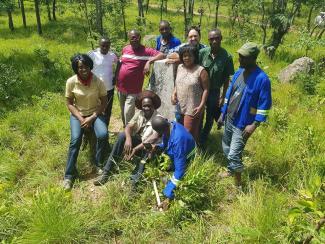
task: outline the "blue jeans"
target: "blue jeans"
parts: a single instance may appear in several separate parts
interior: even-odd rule
[[[82,140],[83,132],[84,134],[85,129],[81,128],[80,121],[74,116],[70,114],[70,129],[71,135],[69,148],[66,169],[64,179],[72,179],[78,175],[76,164],[78,155]],[[98,116],[94,122],[92,126],[94,130],[97,139],[96,148],[95,162],[96,166],[100,167],[101,163],[103,160],[103,156],[107,143],[108,135],[106,122],[106,118],[103,116]]]
[[[223,136],[222,143],[223,151],[228,160],[228,167],[227,165],[228,170],[232,173],[237,172],[242,172],[244,168],[244,166],[242,162],[242,154],[247,140],[244,139],[242,133],[243,135],[243,130],[234,126],[232,122],[229,118],[226,118],[225,123],[225,128]]]
[[[201,133],[200,143],[204,144],[206,141],[211,130],[213,126],[214,120],[217,121],[221,113],[220,111],[219,102],[220,90],[210,90],[209,93],[206,103],[205,123],[203,127],[203,121],[202,119],[201,128],[202,128]]]

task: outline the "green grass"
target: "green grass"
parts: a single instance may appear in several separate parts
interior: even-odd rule
[[[78,165],[81,176],[71,193],[63,192],[60,186],[65,166],[69,140],[68,113],[63,95],[66,80],[72,73],[69,62],[70,56],[77,52],[86,52],[91,48],[82,30],[83,21],[68,8],[64,8],[64,13],[58,15],[58,22],[49,22],[42,16],[44,34],[40,37],[36,33],[35,15],[32,11],[32,3],[26,2],[28,29],[22,28],[19,10],[14,12],[15,31],[11,32],[5,28],[0,28],[0,62],[4,66],[1,78],[14,83],[6,91],[10,98],[0,100],[0,240],[4,243],[153,243],[157,242],[176,243],[287,243],[295,236],[300,239],[310,234],[318,219],[315,215],[306,214],[295,222],[288,221],[289,209],[298,204],[302,197],[296,193],[308,188],[312,179],[319,178],[324,183],[325,169],[325,144],[324,140],[325,122],[325,83],[323,70],[318,70],[313,76],[295,79],[297,84],[280,84],[277,80],[278,72],[295,59],[303,55],[305,50],[296,50],[290,45],[296,38],[295,33],[289,33],[273,60],[269,60],[262,52],[258,62],[272,79],[273,107],[269,121],[259,129],[248,142],[244,155],[246,170],[243,176],[243,192],[239,193],[230,179],[220,180],[217,176],[226,162],[220,144],[222,132],[214,129],[208,140],[209,148],[205,154],[198,154],[188,170],[187,175],[176,192],[176,199],[167,213],[160,213],[154,210],[155,200],[151,180],[156,178],[160,192],[164,185],[159,179],[159,175],[168,175],[153,166],[148,166],[146,176],[136,193],[131,190],[129,175],[134,165],[123,162],[107,185],[96,188],[92,186],[92,175],[88,150],[79,152]],[[239,67],[235,51],[246,41],[231,38],[229,34],[229,24],[225,18],[220,18],[220,27],[224,34],[223,46],[234,55],[235,67]],[[157,24],[160,18],[159,11],[150,9],[143,34],[157,34]],[[183,17],[181,13],[168,12],[164,17],[172,22],[176,36],[183,37]],[[127,7],[127,29],[136,27],[136,4]],[[204,17],[201,42],[206,42],[207,33],[213,22],[213,18]],[[318,210],[324,212],[324,188],[320,187],[316,200]],[[114,121],[110,130],[115,130],[119,115],[118,103],[115,98],[113,112]],[[325,50],[317,46],[311,55],[317,62],[324,54]],[[315,233],[315,244],[324,238],[324,228],[320,234]],[[7,17],[0,14],[0,26],[7,26]],[[119,39],[117,44],[112,42],[112,48],[119,50],[124,41]],[[248,39],[260,42],[260,33],[258,31]],[[221,13],[227,15],[227,4],[222,4]],[[109,31],[113,28],[107,20],[104,25]],[[303,223],[308,227],[302,233],[299,229]],[[305,15],[304,11],[296,23],[301,23]],[[170,8],[180,3],[169,2]],[[110,137],[110,144],[116,138]]]

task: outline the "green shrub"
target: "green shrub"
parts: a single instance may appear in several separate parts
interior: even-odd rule
[[[20,90],[22,82],[14,66],[0,63],[0,81],[1,79],[0,86],[0,116],[6,111],[6,107],[10,108],[14,106],[16,102],[22,91]]]

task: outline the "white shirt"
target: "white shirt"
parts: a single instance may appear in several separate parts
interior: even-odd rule
[[[107,90],[112,90],[114,87],[112,82],[113,76],[113,63],[117,63],[118,59],[116,55],[112,52],[109,51],[106,55],[105,55],[101,53],[99,48],[88,53],[94,63],[94,66],[92,72],[103,81]]]

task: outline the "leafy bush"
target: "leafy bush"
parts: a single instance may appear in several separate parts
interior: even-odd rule
[[[20,89],[22,82],[19,77],[19,75],[15,69],[14,66],[0,63],[0,81],[1,79],[0,86],[0,115],[4,112],[6,107],[12,107],[14,102],[16,102],[16,98],[19,97],[22,91]]]

